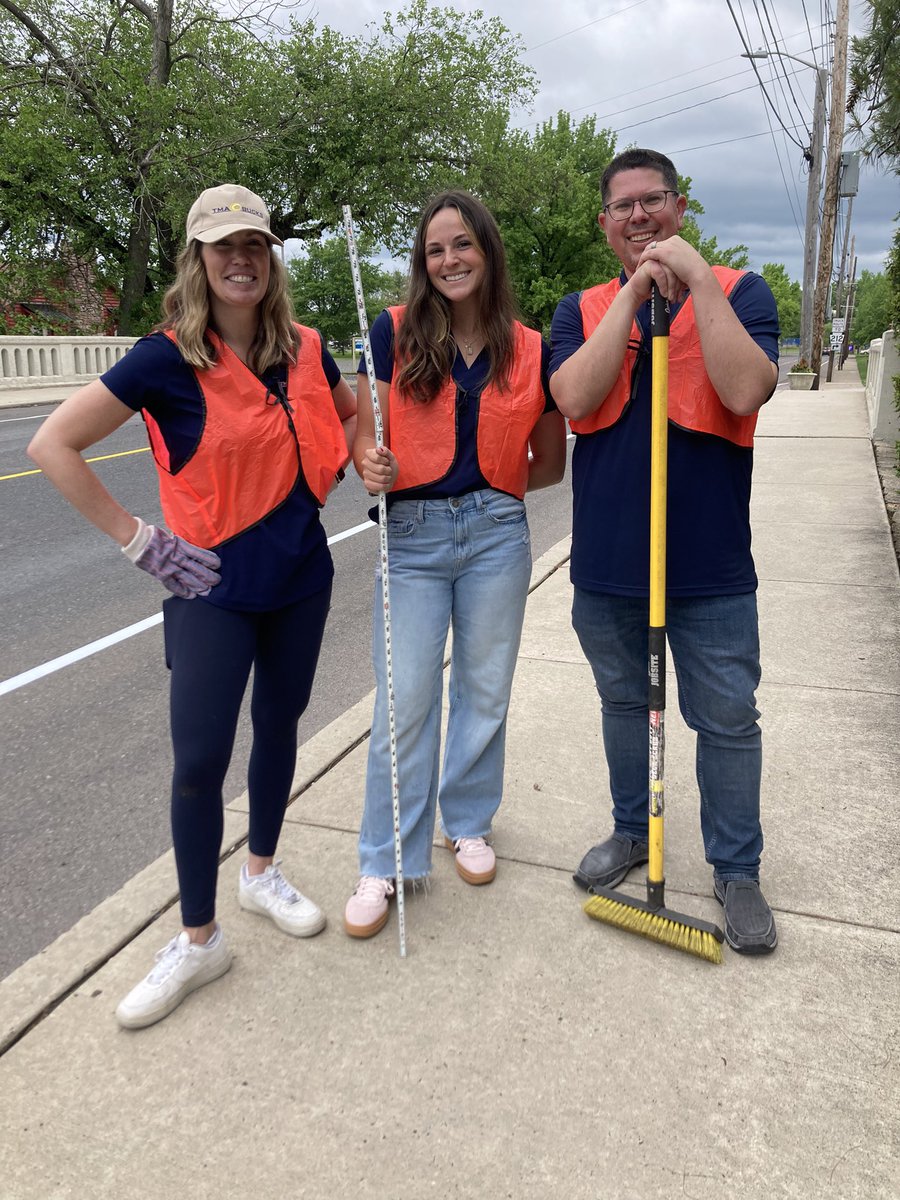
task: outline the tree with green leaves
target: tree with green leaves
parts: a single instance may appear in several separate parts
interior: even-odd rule
[[[851,328],[851,339],[856,345],[865,346],[874,338],[879,338],[892,325],[892,298],[890,281],[886,273],[874,273],[867,270],[863,270],[855,286],[855,298]]]
[[[534,73],[520,61],[521,44],[497,19],[429,7],[425,0],[415,0],[363,40],[291,18],[286,32],[262,21],[262,8],[227,13],[205,0],[86,0],[76,9],[65,0],[30,0],[27,11],[15,0],[0,0],[0,260],[43,260],[61,248],[90,261],[121,290],[120,332],[145,328],[155,315],[160,292],[169,281],[187,207],[203,187],[228,180],[241,182],[261,194],[271,209],[273,230],[280,236],[314,240],[336,224],[342,203],[352,203],[356,222],[382,244],[398,244],[429,193],[463,177],[509,117],[510,106],[529,101],[534,89]],[[271,22],[278,5],[265,9]]]
[[[554,310],[562,296],[618,275],[621,266],[609,246],[597,220],[601,205],[599,186],[601,175],[617,151],[613,131],[597,130],[594,116],[575,122],[569,113],[560,111],[555,119],[544,122],[534,131],[501,132],[475,180],[481,195],[495,215],[504,238],[515,290],[526,321],[548,333]],[[747,247],[718,248],[716,237],[704,237],[696,219],[703,211],[702,205],[689,195],[691,180],[684,176],[678,183],[688,200],[688,213],[681,234],[710,262],[741,268],[748,264]]]
[[[504,239],[514,286],[525,321],[547,332],[557,303],[564,294],[586,287],[617,272],[619,266],[598,225],[600,175],[614,153],[614,136],[607,131],[597,132],[593,116],[576,123],[567,112],[559,112],[554,120],[543,122],[533,133],[521,130],[499,133],[493,148],[482,166],[478,186],[482,197],[494,213]]]
[[[866,0],[870,18],[868,31],[864,35],[852,38],[849,69],[850,87],[847,104],[851,128],[855,130],[865,156],[895,171],[900,171],[900,9],[895,0]]]
[[[783,339],[798,338],[800,334],[800,325],[802,290],[800,284],[790,278],[784,265],[777,263],[767,263],[762,266],[761,274],[768,284],[775,298],[778,311],[780,334]]]
[[[300,320],[311,323],[328,341],[347,351],[360,328],[346,240],[341,236],[335,236],[309,245],[307,253],[289,260],[288,272],[293,301]],[[404,272],[386,269],[372,261],[373,247],[371,237],[357,238],[361,278],[366,302],[367,317],[369,325],[386,305],[404,302],[406,278]]]

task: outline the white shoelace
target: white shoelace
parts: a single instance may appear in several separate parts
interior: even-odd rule
[[[455,844],[458,850],[469,854],[482,852],[488,846],[484,837],[464,837],[457,840]]]
[[[286,879],[280,869],[280,859],[270,866],[265,876],[265,887],[275,893],[279,899],[291,904],[302,900],[302,895]],[[263,877],[249,876],[251,882]]]
[[[360,880],[355,893],[365,903],[378,903],[386,897],[394,894],[394,887],[391,881],[380,877],[363,876]]]
[[[155,964],[147,978],[147,982],[153,985],[157,985],[163,982],[178,966],[186,955],[190,947],[190,942],[183,939],[181,933],[155,954]]]

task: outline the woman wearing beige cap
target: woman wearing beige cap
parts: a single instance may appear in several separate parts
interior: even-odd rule
[[[165,296],[161,324],[101,378],[77,391],[46,420],[28,448],[33,459],[79,512],[118,543],[131,562],[155,577],[173,594],[163,602],[166,659],[171,671],[171,725],[174,759],[171,811],[183,930],[158,953],[152,971],[118,1004],[117,1017],[126,1028],[142,1028],[166,1016],[193,990],[227,972],[232,959],[215,918],[215,892],[223,828],[222,793],[244,692],[253,667],[253,743],[249,766],[249,854],[238,881],[241,908],[268,917],[282,930],[299,938],[320,932],[326,921],[320,909],[288,882],[274,858],[295,766],[298,721],[308,702],[330,601],[333,566],[318,511],[349,458],[355,424],[356,399],[315,330],[294,323],[283,265],[271,249],[282,244],[271,232],[268,209],[259,196],[234,184],[206,189],[191,208],[174,283]],[[119,506],[80,454],[119,427],[137,410],[146,423],[159,478],[162,509],[169,529],[146,524]]]

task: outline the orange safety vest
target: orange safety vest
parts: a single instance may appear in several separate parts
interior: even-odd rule
[[[261,521],[289,497],[301,473],[320,507],[348,453],[330,387],[322,367],[320,337],[315,330],[297,324],[301,340],[297,363],[287,370],[287,394],[296,435],[291,430],[286,412],[257,377],[212,330],[207,334],[217,354],[213,368],[194,371],[203,397],[203,426],[199,440],[189,459],[174,473],[161,428],[148,411],[143,412],[158,473],[162,508],[167,524],[177,534],[199,546],[209,548],[220,545]],[[177,344],[173,330],[165,334]]]
[[[491,487],[523,499],[528,483],[528,441],[546,406],[541,376],[542,339],[538,332],[513,321],[514,348],[508,386],[504,390],[493,381],[480,392],[476,444],[479,468]],[[401,392],[393,380],[389,391],[389,423],[390,445],[398,460],[399,472],[394,491],[428,485],[446,477],[457,457],[456,401],[457,384],[449,377],[432,400],[424,404]],[[406,306],[389,307],[396,338]],[[394,381],[399,374],[395,364]]]
[[[752,447],[757,415],[741,416],[733,413],[722,404],[707,375],[694,316],[693,300],[689,295],[673,319],[669,335],[668,412],[670,422],[692,431],[716,435],[743,447]],[[622,415],[631,397],[633,368],[637,355],[635,348],[642,340],[640,328],[635,320],[632,327],[632,334],[618,378],[599,408],[584,419],[569,422],[574,433],[585,434],[611,427]],[[585,290],[581,295],[580,303],[585,340],[596,329],[620,290],[620,279]],[[712,269],[727,297],[745,272],[715,265]]]

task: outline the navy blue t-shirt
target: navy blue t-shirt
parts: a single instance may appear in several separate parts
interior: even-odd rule
[[[222,561],[221,580],[204,599],[222,608],[247,611],[268,611],[289,605],[324,588],[333,576],[333,565],[319,517],[319,508],[301,473],[293,490],[280,506],[256,524],[215,549]],[[142,339],[102,377],[102,381],[119,400],[136,411],[146,410],[158,424],[169,454],[172,470],[176,473],[194,451],[204,426],[204,400],[196,374],[184,361],[176,345],[163,333],[153,333]],[[323,343],[322,361],[328,384],[333,388],[341,379],[340,371]],[[287,368],[275,368],[262,381],[273,390],[286,383]],[[285,437],[294,438],[285,418]]]
[[[447,474],[441,479],[427,485],[391,492],[388,496],[388,505],[399,499],[439,499],[461,496],[473,491],[491,488],[480,469],[477,456],[477,426],[480,398],[490,367],[488,352],[485,347],[468,368],[461,353],[457,352],[451,373],[456,386],[457,454]],[[371,327],[370,340],[376,379],[389,385],[392,381],[394,368],[394,329],[391,314],[384,309]],[[550,356],[550,347],[542,341],[541,379],[545,395],[545,412],[554,411],[557,407],[549,391],[547,374]],[[359,374],[367,373],[364,355],[359,361]]]
[[[588,591],[641,597],[649,594],[649,532],[651,373],[649,302],[636,313],[644,344],[638,356],[640,371],[636,395],[612,427],[576,437],[572,463],[573,499],[573,536],[570,571],[573,584]],[[719,437],[690,431],[668,423],[667,594],[674,596],[743,594],[757,589],[757,578],[751,552],[749,513],[753,451]],[[775,301],[763,277],[747,272],[733,289],[729,299],[741,324],[772,361],[777,363],[779,330]],[[579,293],[571,293],[559,303],[552,322],[551,376],[585,341]]]

